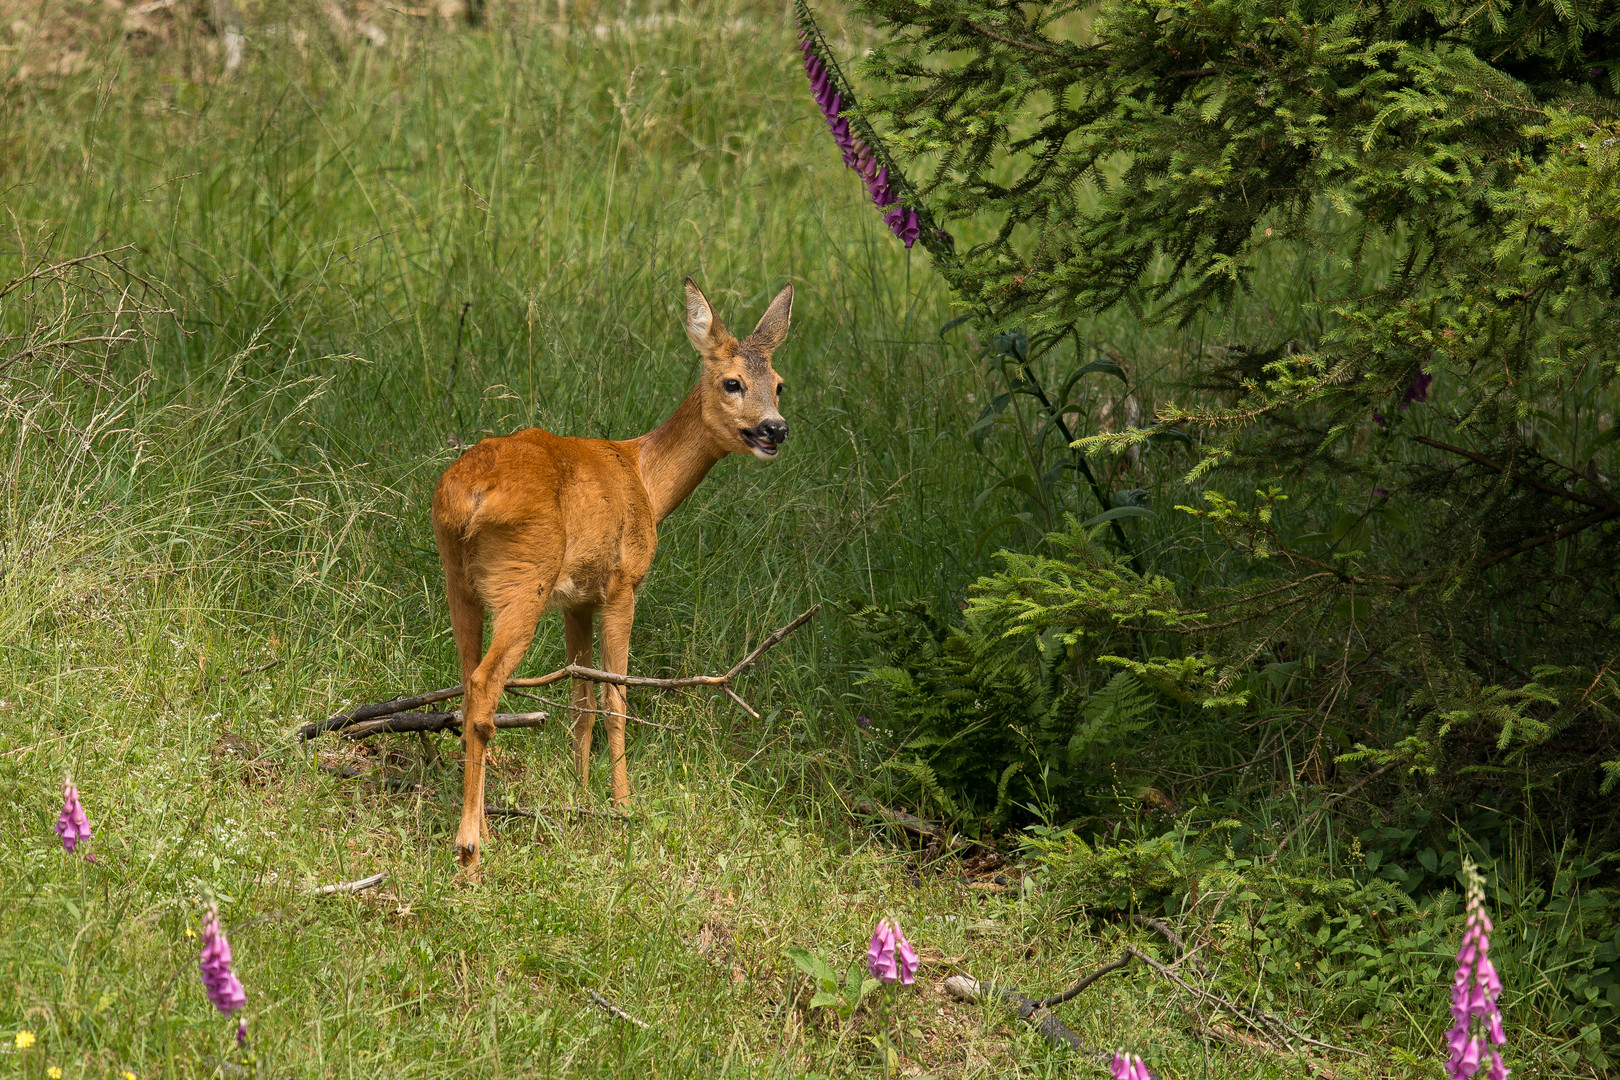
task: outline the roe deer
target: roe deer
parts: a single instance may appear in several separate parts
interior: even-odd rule
[[[658,524],[679,506],[720,459],[733,452],[772,460],[789,433],[777,406],[783,386],[770,361],[788,333],[793,295],[791,283],[777,293],[751,335],[740,342],[731,335],[692,279],[685,280],[685,329],[704,361],[699,381],[665,424],[638,438],[622,441],[558,436],[537,428],[480,441],[446,470],[435,489],[432,511],[434,534],[444,567],[451,619],[463,676],[464,797],[456,848],[463,869],[477,867],[484,830],[485,750],[495,731],[493,713],[506,682],[520,663],[548,606],[561,608],[568,664],[592,666],[593,615],[601,613],[602,669],[626,675],[636,594],[655,555]],[[622,805],[629,797],[625,752],[625,688],[603,685],[614,800]],[[574,679],[573,752],[581,786],[586,785],[596,705],[593,683]],[[485,608],[493,611],[491,645],[482,649]]]

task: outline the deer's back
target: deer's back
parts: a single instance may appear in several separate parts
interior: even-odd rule
[[[555,435],[537,428],[480,441],[447,469],[436,487],[433,503],[434,528],[443,549],[447,542],[461,557],[469,582],[487,604],[501,605],[501,592],[515,580],[529,581],[528,567],[537,571],[541,581],[555,581],[549,604],[571,608],[596,607],[610,588],[640,585],[656,549],[655,520],[639,472],[635,444]]]

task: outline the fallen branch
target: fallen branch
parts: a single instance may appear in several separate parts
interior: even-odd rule
[[[1075,997],[1107,974],[1128,967],[1133,959],[1139,960],[1155,974],[1198,999],[1212,1003],[1253,1029],[1267,1044],[1291,1053],[1295,1052],[1292,1043],[1297,1042],[1342,1053],[1365,1056],[1362,1052],[1306,1036],[1273,1014],[1245,1007],[1222,995],[1190,983],[1175,970],[1137,947],[1128,944],[1119,957],[1083,977],[1069,989],[1042,999],[1033,999],[1015,990],[990,988],[967,975],[952,976],[944,981],[943,988],[952,998],[975,1003],[992,994],[1012,1009],[1018,1017],[1036,1028],[1050,1044],[1082,1049],[1080,1042],[1049,1010]],[[1181,939],[1162,922],[1138,917],[1146,925],[1169,938],[1185,953]]]
[[[724,674],[666,678],[631,676],[573,664],[543,676],[511,679],[505,685],[506,689],[540,688],[569,678],[621,686],[669,690],[703,687],[718,688],[728,693],[758,719],[759,714],[738,697],[732,687],[734,679],[749,668],[768,650],[810,620],[821,609],[818,603],[772,634]],[[349,728],[364,721],[389,718],[463,695],[464,685],[367,705],[299,728],[299,738],[306,740],[324,732]],[[375,730],[425,730],[421,728],[379,728]]]
[[[307,895],[322,896],[357,893],[378,886],[387,880],[390,875],[386,872],[380,872],[371,876],[354,881],[317,887],[307,890]]]
[[[1291,1040],[1338,1052],[1360,1056],[1366,1056],[1363,1052],[1318,1040],[1303,1034],[1272,1013],[1245,1007],[1217,993],[1191,984],[1171,968],[1134,946],[1126,946],[1126,952],[1140,960],[1157,975],[1196,997],[1209,1001],[1239,1019],[1266,1039],[1292,1052]]]
[[[591,708],[514,689],[508,689],[509,693],[516,697],[541,702],[552,706],[577,712],[591,712],[603,716],[617,716],[633,722],[657,729],[677,733],[683,732],[684,728],[655,722],[633,715],[600,708]]]
[[[629,1023],[643,1030],[650,1029],[649,1024],[637,1018],[615,1005],[595,990],[587,990],[587,997],[593,1005],[607,1013],[616,1019]]]
[[[1068,1001],[1075,997],[1105,975],[1128,966],[1132,955],[1127,951],[1113,961],[1108,962],[1079,980],[1069,989],[1034,1002],[1035,1007],[1039,1009],[1048,1009]]]
[[[1293,840],[1328,810],[1330,806],[1338,800],[1347,797],[1394,767],[1395,763],[1391,762],[1376,770],[1363,776],[1344,790],[1330,794],[1314,812],[1301,819],[1279,842],[1276,848],[1267,858],[1267,863],[1274,863]]]
[[[958,836],[947,837],[944,829],[940,826],[907,812],[894,810],[867,800],[860,800],[854,804],[853,809],[860,814],[881,819],[891,826],[941,845],[947,845],[953,849],[964,847],[968,843]]]
[[[1078,1037],[1050,1012],[1042,1012],[1040,1003],[1014,990],[991,988],[968,975],[954,975],[943,981],[943,988],[948,995],[960,1001],[975,1002],[993,996],[1011,1008],[1018,1017],[1035,1028],[1050,1045],[1067,1047],[1084,1053],[1084,1048]]]
[[[1167,939],[1176,951],[1178,962],[1187,951],[1186,945],[1181,937],[1163,921],[1136,913],[1131,913],[1128,918],[1138,926],[1155,931]]]
[[[359,740],[381,733],[460,731],[463,720],[461,710],[453,712],[411,712],[391,715],[352,726],[343,730],[344,738]],[[541,711],[529,713],[497,713],[493,718],[497,729],[536,727],[543,725],[549,717],[549,713]]]

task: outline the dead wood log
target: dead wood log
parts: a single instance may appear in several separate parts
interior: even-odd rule
[[[757,719],[760,715],[738,697],[732,687],[733,681],[755,663],[768,650],[809,621],[821,609],[819,602],[769,636],[724,674],[666,678],[629,676],[573,664],[543,676],[509,679],[505,685],[507,689],[539,688],[569,679],[576,679],[622,686],[669,690],[708,687],[722,689],[738,701]],[[458,686],[366,705],[303,726],[298,733],[303,741],[328,731],[347,729],[364,721],[388,718],[463,695],[464,686]],[[421,728],[375,729],[377,730],[425,730]]]

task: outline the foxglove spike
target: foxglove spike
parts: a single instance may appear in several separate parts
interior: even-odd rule
[[[800,25],[799,44],[813,96],[841,152],[844,164],[861,176],[875,205],[886,210],[883,221],[908,249],[922,236],[922,220],[916,209],[902,205],[891,183],[888,166],[879,164],[878,149],[852,130],[849,118],[843,115],[847,108],[853,113],[853,103],[846,105],[831,65],[817,54],[811,29],[813,20],[802,3],[798,6]],[[932,236],[948,244],[953,243],[950,234],[934,228]]]
[[[1457,954],[1458,965],[1453,978],[1451,1008],[1454,1025],[1446,1034],[1449,1053],[1446,1070],[1449,1080],[1474,1080],[1484,1066],[1489,1080],[1506,1080],[1508,1073],[1498,1051],[1491,1050],[1487,1059],[1487,1046],[1502,1046],[1506,1041],[1497,1001],[1502,989],[1501,982],[1489,955],[1491,923],[1484,910],[1483,880],[1471,863],[1465,866],[1467,897],[1464,935]],[[1428,381],[1421,384],[1422,395],[1426,396]],[[1432,377],[1422,373],[1418,379],[1432,381]]]
[[[245,1006],[245,992],[240,981],[232,970],[233,959],[228,941],[219,923],[217,905],[211,905],[204,916],[202,949],[199,961],[202,982],[209,999],[222,1014],[229,1016]]]
[[[904,985],[912,985],[919,962],[917,955],[898,924],[885,919],[880,921],[869,946],[868,955],[868,968],[871,976],[888,985],[898,982]]]
[[[64,803],[55,826],[55,830],[59,837],[66,852],[72,854],[79,845],[87,843],[92,838],[92,831],[80,800],[78,791],[69,778],[64,778]]]

